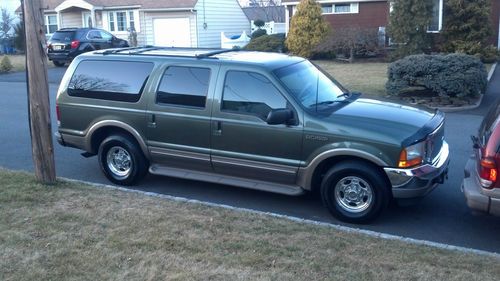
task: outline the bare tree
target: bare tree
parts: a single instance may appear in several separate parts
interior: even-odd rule
[[[0,11],[1,15],[0,16],[0,39],[2,40],[6,40],[10,39],[11,35],[10,32],[13,27],[15,19],[9,12],[9,11],[3,8]]]
[[[335,51],[338,59],[353,62],[355,57],[358,55],[366,55],[370,53],[376,53],[380,48],[379,44],[378,31],[371,28],[365,28],[355,26],[351,27],[338,28],[330,35],[328,39],[318,46],[318,51],[330,50]],[[338,56],[344,54],[345,59]]]

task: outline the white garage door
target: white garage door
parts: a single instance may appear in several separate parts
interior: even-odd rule
[[[163,19],[153,19],[154,39],[154,46],[180,47],[191,47],[190,24],[189,18],[167,18]]]

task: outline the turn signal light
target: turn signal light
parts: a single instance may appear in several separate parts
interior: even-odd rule
[[[403,149],[400,154],[398,165],[399,168],[407,168],[415,166],[420,164],[423,162],[423,158],[420,156],[414,156],[413,158],[409,158],[406,149]]]

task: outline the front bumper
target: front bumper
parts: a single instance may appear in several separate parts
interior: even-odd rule
[[[410,169],[384,168],[384,170],[388,177],[391,184],[393,197],[399,199],[406,199],[420,197],[427,195],[431,191],[439,184],[443,183],[447,176],[447,171],[449,163],[449,145],[444,141],[440,151],[432,164],[426,164]]]
[[[475,165],[476,165],[476,160],[474,157],[469,159],[464,170],[464,179],[461,188],[465,196],[467,204],[472,210],[491,214],[491,215],[500,216],[500,190],[496,188],[497,189],[486,189],[482,188],[478,178]]]

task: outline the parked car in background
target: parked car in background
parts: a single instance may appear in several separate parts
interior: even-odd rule
[[[497,102],[490,110],[484,119],[479,129],[477,136],[472,136],[474,152],[466,164],[462,186],[463,191],[468,205],[472,210],[487,213],[493,215],[500,216],[500,181],[499,177],[500,159],[500,102]]]
[[[47,46],[47,52],[49,60],[53,62],[55,66],[63,66],[68,62],[72,61],[79,54],[91,51],[111,48],[124,47],[128,47],[129,45],[127,41],[116,37],[105,30],[94,28],[64,28],[55,32],[48,41]]]

